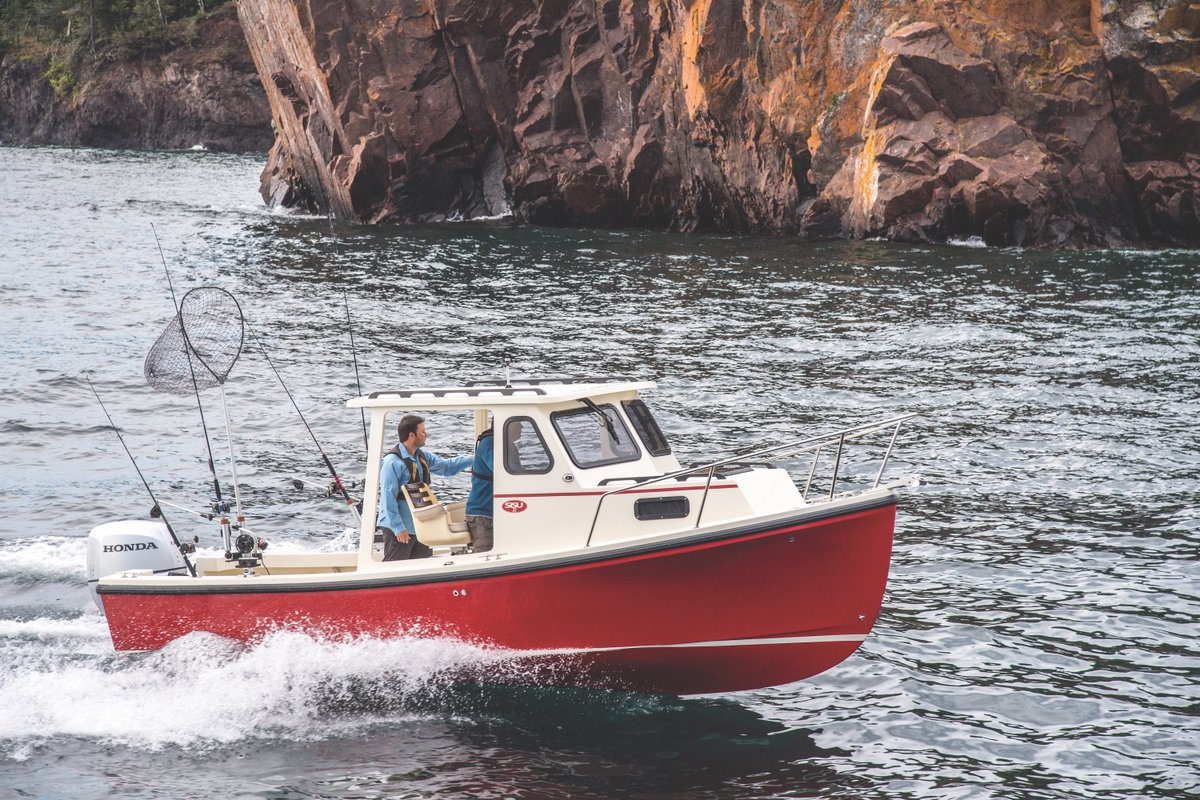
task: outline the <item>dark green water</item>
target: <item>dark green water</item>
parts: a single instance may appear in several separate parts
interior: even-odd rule
[[[268,213],[256,196],[258,160],[209,154],[0,148],[0,755],[0,797],[281,798],[555,797],[1182,798],[1200,794],[1200,566],[1200,255],[1184,252],[1041,252],[523,228],[496,221],[366,230]],[[685,699],[577,691],[442,685],[427,676],[478,654],[463,644],[415,641],[334,645],[282,634],[248,650],[199,636],[145,658],[116,658],[84,585],[84,537],[97,522],[146,513],[145,494],[82,377],[89,372],[160,498],[196,509],[206,502],[204,450],[193,404],[146,387],[141,360],[173,311],[150,225],[162,240],[177,290],[213,283],[234,292],[333,460],[345,474],[362,474],[360,421],[343,404],[356,390],[344,304],[348,299],[364,390],[496,376],[506,349],[522,374],[626,374],[660,381],[650,400],[683,462],[907,411],[922,414],[898,439],[892,473],[919,472],[926,483],[902,494],[889,591],[876,630],[853,658],[811,681],[733,696]],[[324,482],[319,457],[260,355],[247,350],[227,386],[250,522],[281,550],[337,547],[347,520],[337,503],[291,485],[294,477]],[[469,430],[431,424],[431,446],[447,454],[468,448]],[[172,522],[215,547],[212,528],[180,512]]]

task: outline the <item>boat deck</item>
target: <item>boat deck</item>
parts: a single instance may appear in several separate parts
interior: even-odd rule
[[[262,564],[252,570],[255,575],[298,575],[344,573],[356,572],[358,565],[358,551],[353,551],[339,552],[301,553],[264,553],[261,558]],[[234,576],[243,574],[243,569],[234,562],[226,561],[222,556],[205,556],[194,559],[199,576]]]

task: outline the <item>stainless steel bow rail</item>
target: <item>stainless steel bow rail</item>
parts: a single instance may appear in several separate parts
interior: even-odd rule
[[[876,422],[850,427],[834,432],[740,454],[718,461],[682,469],[605,492],[598,500],[586,546],[590,544],[603,502],[609,497],[667,481],[679,481],[694,475],[706,474],[706,483],[694,527],[700,526],[704,508],[713,478],[719,476],[718,467],[750,468],[752,461],[764,464],[812,452],[812,461],[802,492],[802,498],[807,501],[820,456],[828,448],[837,447],[828,496],[829,502],[834,499],[843,453],[848,442],[890,429],[891,435],[871,488],[878,488],[894,446],[901,424],[919,415],[910,413]],[[910,479],[895,485],[904,485],[911,483]]]

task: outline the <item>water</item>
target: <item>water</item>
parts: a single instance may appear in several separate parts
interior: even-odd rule
[[[273,798],[565,797],[1182,798],[1200,794],[1200,656],[1197,652],[1200,537],[1200,254],[1184,252],[1036,252],[512,227],[502,220],[371,231],[269,213],[256,196],[258,159],[211,154],[0,148],[0,365],[0,797]],[[683,699],[614,693],[443,684],[429,678],[438,668],[488,657],[468,645],[445,641],[330,643],[282,633],[248,649],[200,635],[141,658],[116,657],[84,584],[84,536],[98,521],[145,514],[150,501],[83,378],[89,374],[159,498],[196,510],[206,503],[204,447],[193,400],[154,393],[142,380],[142,359],[173,311],[151,224],[161,240],[177,294],[208,283],[233,291],[329,456],[346,475],[361,475],[362,421],[343,404],[357,389],[346,320],[347,299],[364,389],[497,376],[506,349],[522,374],[628,374],[661,381],[650,402],[684,462],[909,410],[923,415],[900,434],[891,474],[920,473],[926,483],[902,494],[890,584],[879,624],[858,654],[828,673],[800,684],[726,696]],[[346,512],[318,489],[326,482],[318,452],[251,341],[228,384],[245,503],[253,526],[279,550],[345,547]],[[446,454],[469,448],[469,426],[430,419],[431,446]],[[174,510],[174,525],[215,548],[211,524]],[[219,406],[208,423],[221,433]]]

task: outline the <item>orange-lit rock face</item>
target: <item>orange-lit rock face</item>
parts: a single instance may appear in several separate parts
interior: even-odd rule
[[[348,3],[341,0],[239,0],[240,16],[270,97],[278,134],[263,188],[275,197],[361,221],[415,221],[511,212],[531,222],[915,239],[980,236],[997,243],[1101,245],[1145,241],[1200,242],[1186,222],[1195,220],[1200,113],[1197,12],[1192,3],[1035,0],[757,0],[493,2],[442,0]]]
[[[1103,82],[1094,80],[1101,71],[1092,50],[1066,44],[1068,33],[1056,43],[1059,52],[1026,68],[1019,81],[1009,83],[1007,104],[997,64],[965,53],[938,23],[911,23],[885,37],[869,84],[860,145],[853,161],[848,160],[841,169],[853,171],[848,197],[836,196],[848,182],[837,181],[825,192],[845,208],[841,226],[855,235],[911,239],[935,239],[972,234],[995,244],[1117,243],[1137,235],[1132,225],[1114,231],[1100,226],[1127,216],[1129,211],[1110,199],[1124,194],[1119,151]],[[1064,209],[1075,195],[1094,197],[1104,219],[1081,219]],[[1017,89],[1036,99],[1030,108]]]

